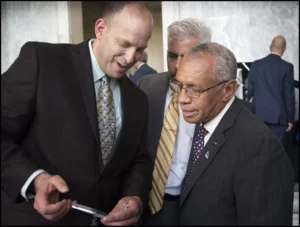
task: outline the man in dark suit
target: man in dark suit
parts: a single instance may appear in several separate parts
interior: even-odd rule
[[[284,142],[285,134],[291,130],[293,126],[295,111],[294,79],[294,72],[292,63],[287,62],[281,58],[286,48],[286,39],[282,36],[276,36],[272,41],[270,48],[271,53],[266,57],[253,62],[248,77],[248,92],[247,96],[249,101],[253,96],[253,101],[252,101],[255,114],[268,125],[280,140],[282,143]]]
[[[237,87],[236,74],[236,59],[232,52],[223,46],[212,42],[194,46],[181,60],[175,79],[171,80],[170,85],[173,91],[178,94],[178,101],[182,110],[184,118],[187,122],[197,124],[189,161],[189,165],[180,195],[180,201],[174,209],[178,217],[178,225],[205,225],[257,225],[261,226],[270,225],[292,225],[294,174],[293,167],[281,143],[267,126],[258,118],[238,99],[234,95]]]
[[[153,166],[148,154],[146,144],[148,109],[147,96],[130,82],[125,73],[142,55],[152,34],[153,18],[148,8],[143,2],[108,2],[102,18],[98,19],[95,25],[96,39],[87,40],[77,45],[28,42],[22,48],[19,56],[11,66],[1,77],[1,147],[2,151],[1,166],[1,225],[91,225],[92,216],[71,208],[73,201],[110,213],[100,221],[106,225],[129,225],[137,222],[143,208],[147,203],[151,186],[151,177]],[[105,121],[104,117],[110,117],[110,122]],[[109,107],[110,111],[102,113]],[[122,209],[125,204],[127,209]]]
[[[141,59],[135,63],[134,68],[135,66],[136,70],[133,76],[130,77],[131,81],[136,84],[138,84],[138,83],[142,77],[146,75],[153,74],[157,73],[157,71],[155,70],[147,64],[148,59],[148,55],[146,51],[144,51],[144,53]]]
[[[183,55],[187,52],[189,48],[200,43],[209,42],[211,39],[211,33],[209,28],[202,22],[194,18],[188,18],[183,20],[173,22],[168,28],[168,45],[167,58],[168,72],[159,73],[154,75],[148,75],[143,77],[138,86],[148,95],[149,105],[148,144],[148,148],[153,162],[156,162],[157,153],[160,148],[159,144],[162,137],[163,122],[168,112],[168,107],[170,106],[173,92],[169,87],[169,82],[170,78],[174,78],[177,70],[178,65],[181,60]],[[172,219],[169,223],[169,216],[176,216],[172,211],[164,208],[171,203],[175,203],[179,201],[179,196],[181,189],[181,185],[186,172],[189,155],[189,150],[192,144],[192,140],[195,128],[195,124],[190,124],[184,121],[181,110],[176,117],[179,117],[177,134],[175,138],[174,146],[171,152],[173,153],[171,166],[167,169],[165,174],[168,179],[162,179],[166,182],[162,186],[164,195],[162,195],[162,208],[158,211],[152,212],[154,215],[149,218],[150,209],[144,219],[144,224],[153,225],[164,223],[166,225],[173,225]],[[151,194],[156,194],[152,187]],[[153,185],[157,185],[154,180]]]

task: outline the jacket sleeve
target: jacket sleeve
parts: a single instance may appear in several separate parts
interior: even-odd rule
[[[148,203],[149,195],[152,183],[152,176],[153,168],[154,164],[151,159],[148,150],[147,142],[147,138],[148,128],[147,130],[148,122],[148,102],[146,97],[144,104],[140,109],[143,110],[140,114],[144,115],[144,121],[142,127],[143,127],[142,132],[141,139],[139,142],[139,146],[137,151],[131,164],[129,169],[125,174],[123,188],[123,196],[139,196],[143,202],[144,210]]]
[[[30,127],[33,122],[36,98],[38,67],[37,55],[33,43],[29,42],[22,47],[19,55],[6,72],[2,74],[1,79],[1,189],[11,198],[12,202],[17,202],[21,192],[22,187],[28,178],[38,167],[36,163],[29,156],[22,144],[28,133],[30,133]]]
[[[295,101],[294,82],[294,72],[293,65],[291,64],[288,71],[285,75],[284,80],[284,99],[286,107],[287,115],[288,119],[287,119],[289,123],[292,123],[294,121],[295,109]]]

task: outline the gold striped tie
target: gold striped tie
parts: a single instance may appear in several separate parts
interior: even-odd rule
[[[170,170],[173,154],[175,144],[179,115],[177,99],[177,94],[173,93],[171,102],[168,107],[163,121],[163,125],[159,142],[156,158],[154,166],[153,176],[152,187],[150,194],[149,206],[152,214],[156,213],[162,208],[163,198],[167,181]]]

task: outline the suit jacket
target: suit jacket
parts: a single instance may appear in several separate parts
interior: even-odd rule
[[[249,101],[253,96],[253,105],[255,114],[265,122],[269,123],[282,125],[285,126],[289,122],[294,122],[295,106],[294,83],[294,76],[293,65],[283,60],[280,56],[273,54],[269,54],[268,56],[254,62],[251,67],[248,77],[248,82],[249,86],[247,95]]]
[[[53,44],[34,42],[28,42],[22,48],[19,56],[11,66],[1,77],[1,136],[2,160],[1,189],[1,223],[19,225],[87,225],[91,223],[92,216],[72,209],[64,218],[56,222],[49,222],[34,210],[32,204],[20,196],[21,188],[30,175],[37,169],[43,169],[53,175],[58,174],[66,181],[69,187],[69,193],[61,196],[75,200],[82,204],[96,208],[109,213],[123,196],[139,196],[146,206],[151,185],[153,165],[149,157],[146,144],[148,109],[148,104],[146,95],[130,82],[126,75],[119,80],[120,85],[123,120],[120,133],[116,141],[109,162],[104,167],[102,160],[98,127],[96,105],[96,100],[88,41],[76,45],[66,44]]]
[[[290,161],[284,149],[271,130],[254,115],[250,111],[241,100],[235,97],[235,100],[209,139],[202,154],[209,152],[208,160],[203,154],[199,159],[194,170],[185,186],[181,188],[180,201],[180,224],[184,226],[198,225],[292,225],[294,171]],[[166,93],[168,88],[169,73],[161,73],[156,75],[146,76],[140,81],[140,86],[148,96],[150,109],[149,116],[149,129],[148,145],[151,158],[155,160],[163,118]]]
[[[140,68],[136,70],[133,76],[131,77],[130,78],[133,83],[138,84],[138,83],[142,77],[146,75],[153,74],[157,73],[157,71],[155,70],[147,64],[145,64],[147,63],[143,64]]]

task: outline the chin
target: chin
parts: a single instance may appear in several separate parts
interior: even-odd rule
[[[196,123],[198,122],[194,119],[189,117],[184,117],[184,120],[189,123]]]
[[[123,77],[125,74],[126,73],[118,72],[116,73],[114,73],[110,74],[110,77],[115,79],[119,79]]]

